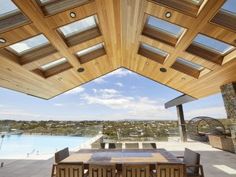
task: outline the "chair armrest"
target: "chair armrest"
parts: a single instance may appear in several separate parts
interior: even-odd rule
[[[200,168],[200,173],[201,177],[205,177],[204,176],[203,166],[201,165],[186,165],[186,168],[193,167],[198,167],[199,170]]]
[[[57,164],[54,163],[52,166],[51,177],[55,177],[56,175],[56,170]]]
[[[185,157],[183,156],[176,156],[176,158],[179,158],[183,159]]]

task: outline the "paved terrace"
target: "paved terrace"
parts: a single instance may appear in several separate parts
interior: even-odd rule
[[[189,148],[200,153],[201,155],[201,162],[204,167],[205,177],[236,177],[236,154],[231,154],[233,153],[226,152],[213,148],[207,144],[196,142],[181,143],[179,142],[158,142],[157,144],[158,148],[164,148],[172,152],[177,155],[182,155],[185,147]],[[0,161],[4,161],[4,167],[0,169],[0,177],[50,177],[51,170],[51,166],[53,162],[53,158],[46,160],[6,160],[2,159]]]

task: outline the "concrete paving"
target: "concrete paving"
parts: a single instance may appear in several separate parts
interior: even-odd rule
[[[201,155],[201,162],[204,167],[205,177],[236,177],[236,154],[226,152],[213,148],[207,144],[196,142],[181,143],[177,142],[158,142],[157,145],[158,148],[164,148],[170,151],[176,155],[182,155],[185,147],[189,148],[200,153]],[[51,171],[51,167],[53,163],[53,158],[47,160],[0,160],[0,162],[4,161],[4,167],[0,168],[0,177],[50,177]]]

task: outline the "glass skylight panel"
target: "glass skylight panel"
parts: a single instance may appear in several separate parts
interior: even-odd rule
[[[168,53],[164,51],[159,49],[146,44],[141,44],[141,47],[147,50],[162,56],[166,57],[168,54]]]
[[[205,48],[216,52],[222,54],[224,54],[233,50],[234,48],[234,46],[228,44],[212,38],[201,34],[198,34],[196,38],[194,39],[194,43],[198,44],[199,45],[200,45]]]
[[[19,11],[19,10],[15,4],[10,0],[0,0],[0,17],[8,15]]]
[[[45,36],[41,34],[41,35],[36,36],[31,38],[14,44],[9,46],[8,48],[19,54],[21,54],[27,51],[43,46],[49,43],[49,42]]]
[[[184,0],[186,1],[196,5],[200,5],[203,1],[204,0]]]
[[[46,4],[53,1],[54,0],[39,0],[41,4]]]
[[[200,65],[187,60],[182,58],[177,58],[176,62],[177,61],[179,63],[187,66],[195,69],[199,71],[200,71],[205,68]]]
[[[87,54],[97,50],[100,49],[104,48],[104,44],[102,43],[95,45],[91,47],[85,49],[76,53],[78,57],[79,55],[79,57],[82,56],[83,56]]]
[[[40,67],[41,70],[44,71],[48,70],[55,67],[65,63],[67,63],[67,59],[65,58],[61,58],[61,59],[51,62]]]
[[[236,15],[236,0],[227,0],[222,7],[221,10],[225,11],[233,15]]]
[[[75,22],[59,28],[59,31],[61,31],[65,37],[68,37],[73,35],[79,33],[86,31],[93,28],[97,26],[96,20],[96,16],[91,16],[86,18]]]
[[[170,35],[175,36],[177,38],[183,33],[185,29],[179,26],[168,22],[154,17],[149,15],[147,24],[152,27],[158,30],[169,34]]]

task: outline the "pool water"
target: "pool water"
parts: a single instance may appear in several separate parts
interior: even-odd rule
[[[92,138],[90,137],[81,137],[59,136],[49,136],[29,135],[9,135],[11,136],[6,136],[2,139],[1,137],[0,140],[0,159],[13,159],[38,158],[40,159],[48,157],[48,158],[53,156],[55,152],[68,146],[70,150],[74,150],[79,148],[79,147],[85,143],[90,142],[88,141]]]

